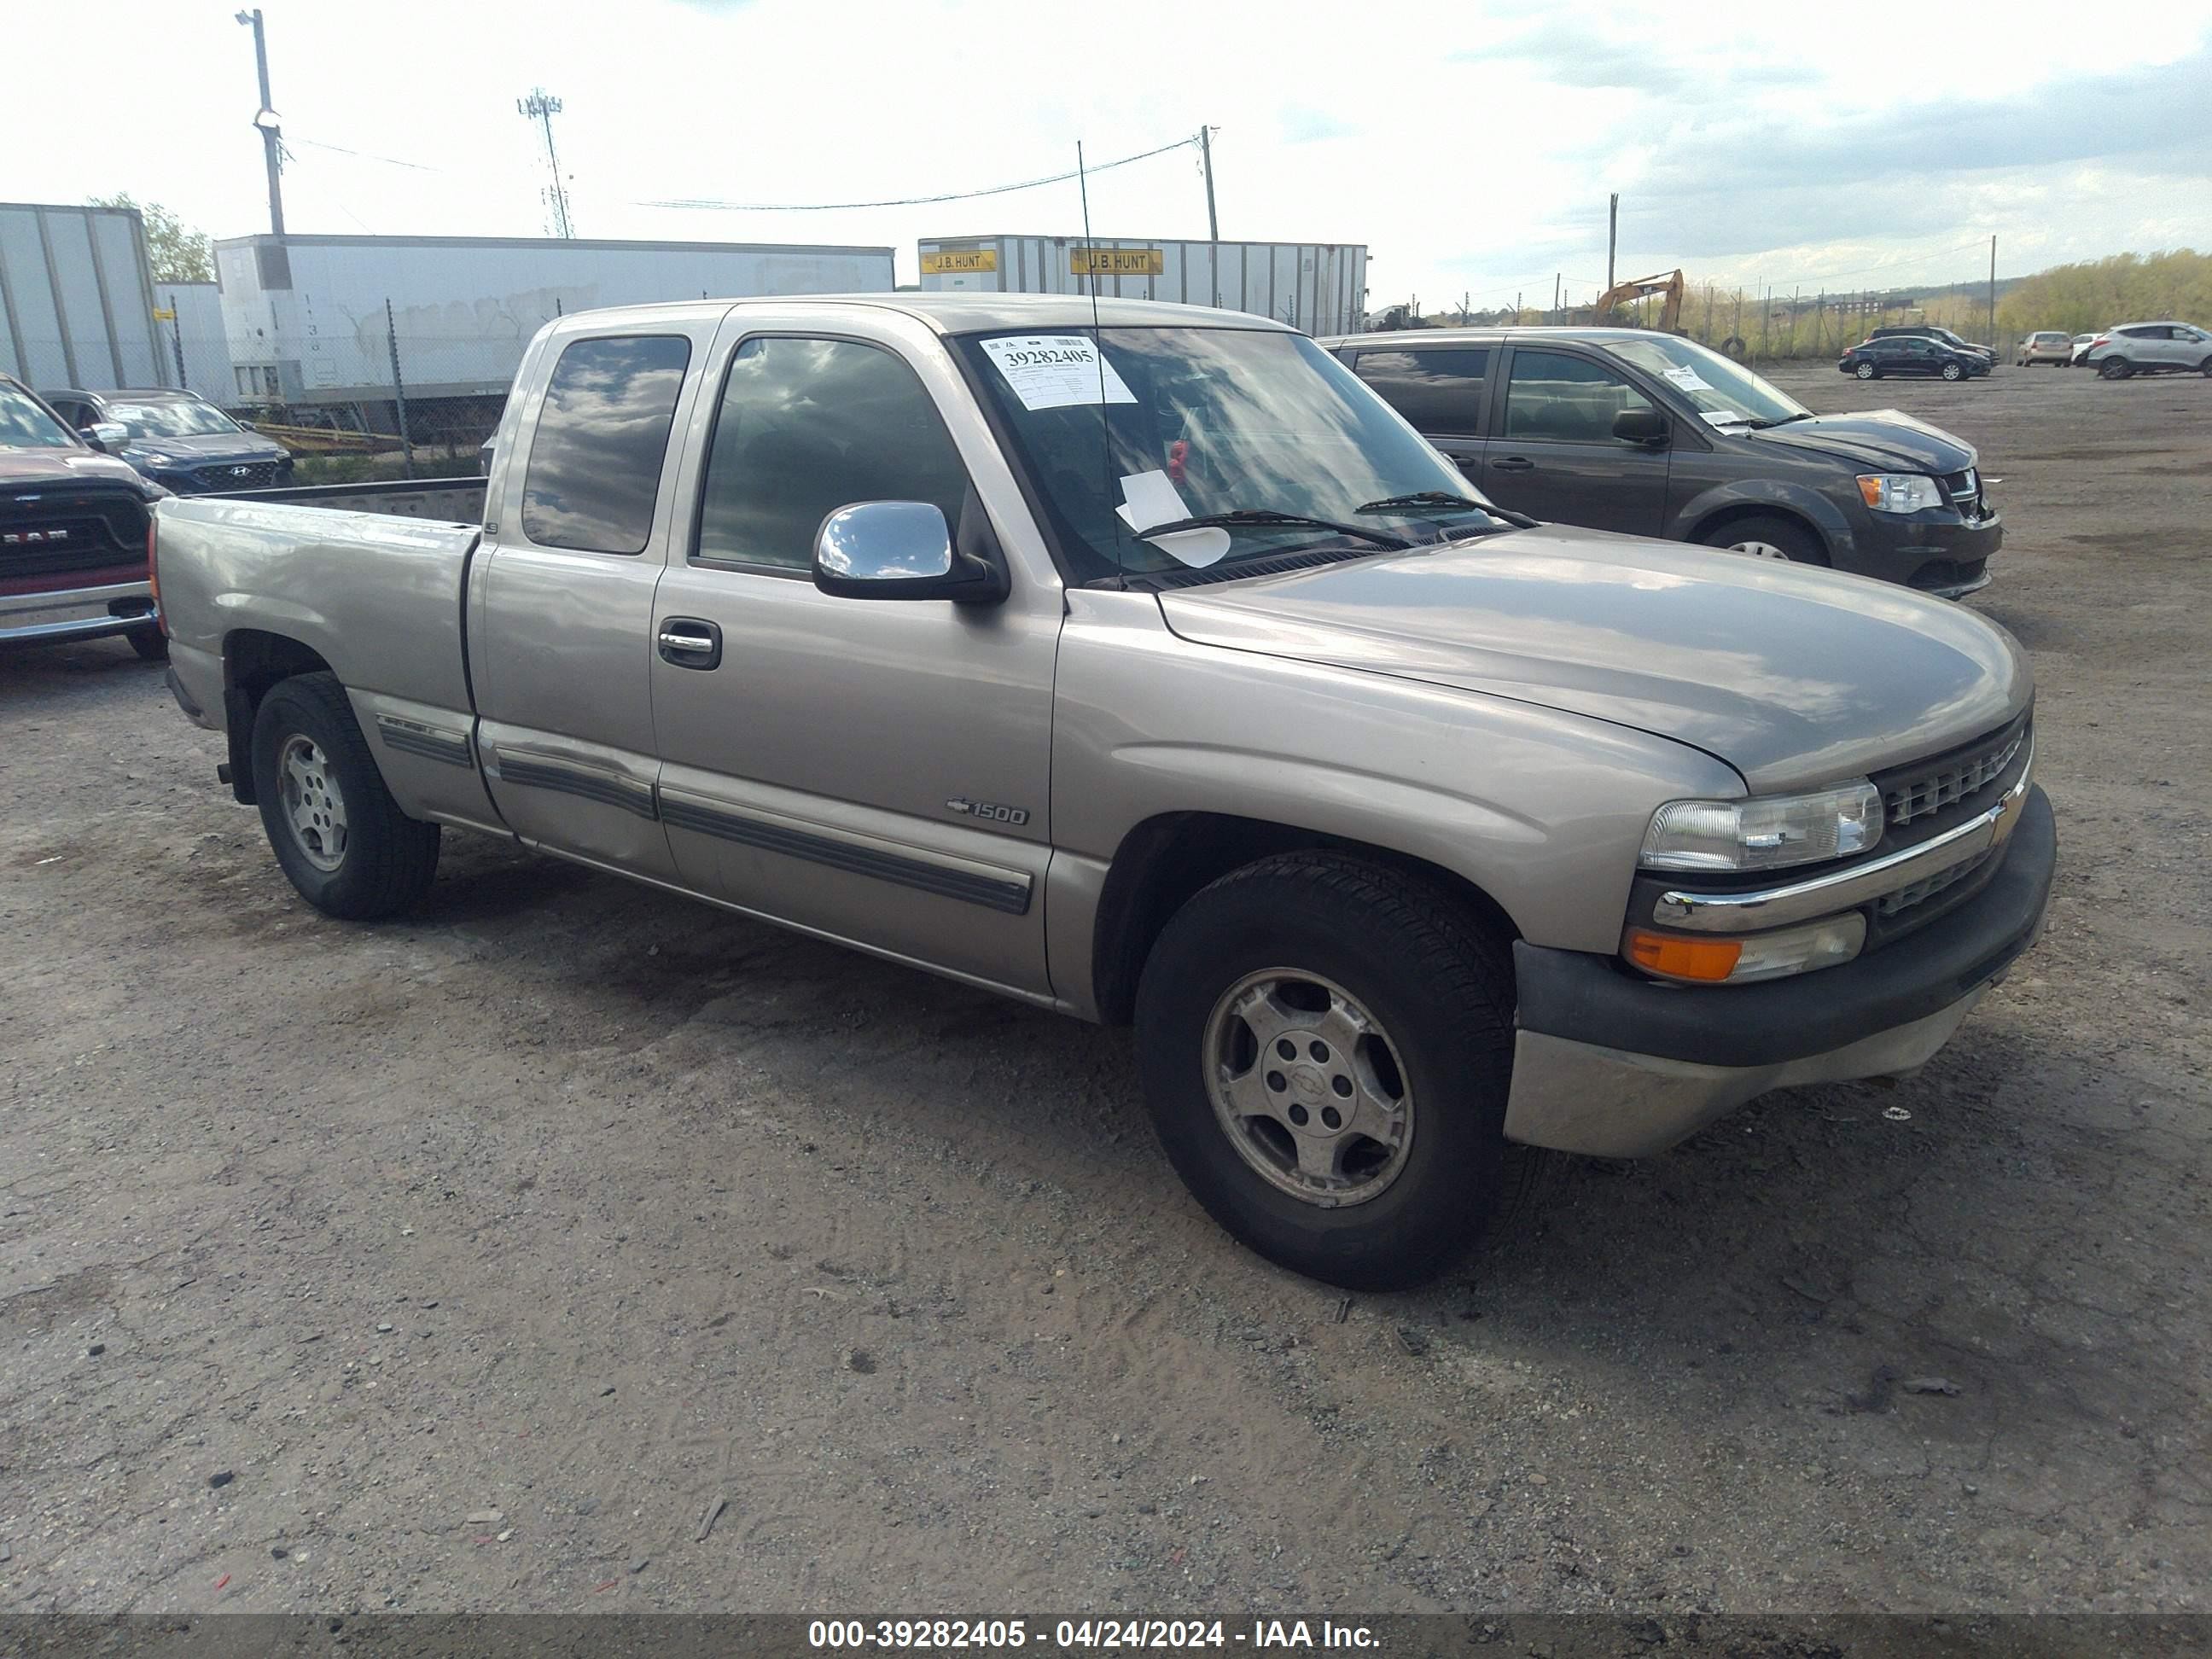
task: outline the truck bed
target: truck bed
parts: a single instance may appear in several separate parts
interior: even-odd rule
[[[222,709],[224,658],[240,632],[278,631],[313,650],[352,692],[439,710],[465,726],[471,707],[465,668],[464,606],[469,562],[479,541],[484,481],[380,483],[167,499],[156,505],[158,574],[173,665],[204,710]]]

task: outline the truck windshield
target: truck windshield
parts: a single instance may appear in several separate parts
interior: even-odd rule
[[[241,430],[238,424],[210,404],[186,399],[166,399],[141,403],[117,402],[106,406],[106,417],[125,426],[133,440],[229,434]]]
[[[1710,349],[1679,337],[1655,334],[1646,337],[1607,340],[1604,349],[1620,359],[1668,383],[1711,425],[1771,424],[1807,416],[1811,411],[1760,377]]]
[[[79,444],[74,434],[30,398],[11,387],[0,386],[0,447],[75,448]]]
[[[1247,521],[1145,540],[1138,532],[1157,525],[1234,513],[1371,525],[1377,532],[1417,543],[1503,528],[1464,477],[1340,364],[1304,336],[1254,328],[1084,328],[969,337],[957,343],[1000,417],[1078,581],[1165,572],[1322,546],[1372,547],[1327,526]],[[1414,497],[1400,510],[1361,512],[1386,498]],[[1437,495],[1467,499],[1464,507],[1436,505]]]

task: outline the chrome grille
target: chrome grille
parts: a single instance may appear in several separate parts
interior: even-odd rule
[[[1939,767],[1887,784],[1883,793],[1888,823],[1900,827],[1965,801],[2002,775],[2013,763],[2028,733],[2024,726],[2002,734],[1988,746],[1946,759]]]
[[[1978,515],[1981,488],[1977,470],[1971,468],[1943,476],[1941,480],[1943,489],[1953,503],[1963,514],[1971,517]]]
[[[1918,905],[1973,874],[1986,863],[1991,854],[1987,852],[1935,873],[1885,896],[1875,902],[1876,915],[1886,919]]]

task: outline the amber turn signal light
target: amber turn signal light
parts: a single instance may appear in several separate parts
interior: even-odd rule
[[[1698,939],[1631,929],[1625,942],[1629,960],[1648,971],[1672,978],[1707,981],[1723,981],[1732,975],[1743,951],[1741,940]]]

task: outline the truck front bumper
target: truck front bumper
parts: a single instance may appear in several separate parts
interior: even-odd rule
[[[149,581],[143,580],[64,590],[0,594],[0,644],[59,642],[123,633],[155,623],[155,605]]]
[[[2056,860],[2056,827],[2046,796],[2032,788],[1999,871],[1984,889],[1952,914],[1864,957],[1802,975],[1733,988],[1672,986],[1632,975],[1612,957],[1515,944],[1519,1026],[1504,1132],[1512,1141],[1596,1156],[1637,1157],[1663,1151],[1747,1101],[1774,1088],[1907,1073],[1932,1057],[2041,930]]]

